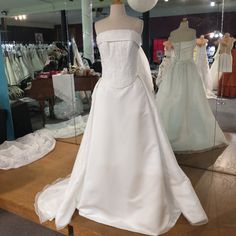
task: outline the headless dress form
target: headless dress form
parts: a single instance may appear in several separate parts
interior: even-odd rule
[[[233,45],[235,41],[234,39],[227,35],[221,40],[220,41],[220,48],[219,55],[220,53],[219,60],[219,72],[232,72],[232,58],[231,51],[233,47]]]

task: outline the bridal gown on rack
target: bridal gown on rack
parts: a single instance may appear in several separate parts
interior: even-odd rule
[[[206,98],[200,75],[199,74],[196,65],[193,60],[193,53],[195,45],[195,40],[190,41],[173,43],[175,52],[175,59],[170,68],[157,93],[156,100],[160,115],[171,144],[174,151],[179,152],[190,152],[207,150],[216,146],[222,145],[228,143],[213,114]]]
[[[157,235],[168,231],[176,222],[181,213],[193,224],[207,223],[207,217],[199,201],[189,180],[179,167],[160,121],[152,91],[150,70],[149,65],[140,46],[141,36],[134,30],[110,30],[98,34],[97,41],[101,56],[103,68],[103,75],[94,89],[92,106],[83,138],[72,172],[71,176],[46,187],[43,191],[36,196],[35,208],[37,213],[42,221],[55,218],[56,228],[62,228],[68,224],[75,209],[79,209],[79,214],[94,221],[119,228],[149,235]]]

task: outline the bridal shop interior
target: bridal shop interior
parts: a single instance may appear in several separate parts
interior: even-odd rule
[[[0,42],[1,46],[0,63],[0,236],[43,236],[125,236],[152,235],[181,236],[236,236],[236,26],[236,0],[22,0],[0,1]]]

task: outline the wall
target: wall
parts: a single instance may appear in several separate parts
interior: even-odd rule
[[[179,25],[179,24],[183,17],[187,17],[190,25],[192,28],[196,29],[198,37],[202,34],[207,34],[217,29],[217,19],[219,19],[218,26],[220,29],[221,14],[217,13],[211,13],[209,14],[197,14],[185,16],[179,16],[159,17],[151,18],[150,20],[151,38],[168,38],[169,35],[172,30],[176,29]],[[228,12],[224,14],[224,32],[229,32],[233,35],[236,36],[236,29],[235,25],[236,19],[236,13],[234,12]]]
[[[1,41],[8,41],[10,42],[15,41],[21,43],[35,43],[35,33],[41,33],[43,34],[44,42],[46,43],[50,43],[56,40],[56,30],[54,29],[50,29],[31,27],[12,26],[8,26],[7,29],[7,37],[5,33]]]

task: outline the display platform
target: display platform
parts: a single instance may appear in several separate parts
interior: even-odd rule
[[[79,146],[68,142],[57,141],[55,150],[40,160],[21,168],[6,171],[0,170],[0,208],[7,210],[39,224],[39,220],[34,210],[34,203],[35,195],[40,191],[48,184],[53,182],[58,178],[66,176],[71,172]],[[236,203],[236,176],[229,175],[210,171],[187,167],[182,167],[184,171],[190,179],[201,202],[209,218],[209,224],[201,226],[191,226],[183,216],[180,217],[176,225],[164,236],[193,236],[197,235],[206,236],[234,236],[236,231],[236,226],[235,222],[236,214],[236,209],[233,209]],[[92,221],[79,216],[76,211],[72,220],[71,225],[60,231],[63,235],[74,236],[141,236],[141,234],[133,233],[121,230],[101,224]],[[44,226],[56,231],[54,222],[45,222]]]
[[[57,141],[54,151],[50,153],[46,156],[38,161],[24,167],[16,169],[8,170],[9,171],[0,170],[0,208],[16,214],[22,217],[26,218],[35,222],[39,224],[39,219],[35,212],[34,207],[34,201],[36,194],[44,188],[47,184],[51,183],[57,179],[63,177],[67,176],[71,171],[78,149],[78,145]],[[46,222],[44,225],[49,228],[56,230],[53,222]],[[58,232],[65,234],[63,235],[68,235],[68,229],[66,228]]]

